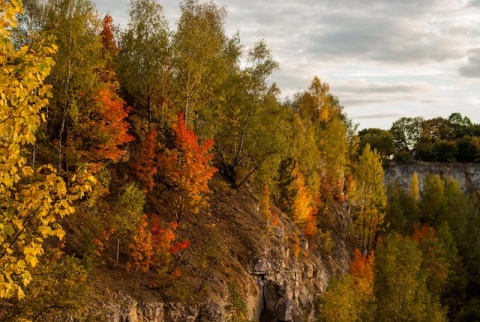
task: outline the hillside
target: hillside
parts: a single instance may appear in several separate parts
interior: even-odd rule
[[[330,92],[330,86],[315,75],[308,88],[295,94],[292,100],[282,100],[280,89],[268,80],[280,66],[264,40],[247,47],[241,44],[238,34],[228,37],[224,31],[225,9],[212,2],[185,0],[180,3],[181,15],[173,31],[156,0],[132,0],[127,28],[118,31],[109,13],[101,20],[91,0],[13,0],[0,3],[0,118],[0,321],[168,321],[259,322],[456,321],[480,321],[480,238],[480,208],[477,161],[480,155],[480,125],[455,112],[447,119],[400,118],[390,130],[370,129],[358,132],[338,98]],[[382,167],[393,158],[397,165]],[[445,163],[419,163],[412,159]]]
[[[272,210],[279,214],[278,223],[273,224],[259,210],[259,196],[250,186],[237,190],[231,190],[227,185],[219,183],[217,177],[211,201],[211,210],[190,219],[178,234],[190,237],[191,245],[178,260],[183,275],[169,284],[151,288],[149,284],[154,276],[130,274],[119,267],[112,268],[107,266],[96,267],[93,273],[96,298],[95,310],[102,308],[109,321],[173,321],[240,321],[242,316],[249,320],[262,321],[315,321],[319,313],[318,296],[325,292],[329,277],[347,272],[352,246],[348,243],[347,232],[351,224],[347,210],[340,204],[334,206],[328,216],[334,219],[333,248],[327,252],[324,248],[320,239],[306,239],[294,223],[277,209]],[[290,236],[299,236],[299,241],[293,240]]]

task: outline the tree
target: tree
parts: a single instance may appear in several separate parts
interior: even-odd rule
[[[477,162],[480,158],[480,138],[468,136],[465,136],[457,140],[457,154],[456,159],[460,162]]]
[[[460,113],[452,113],[448,118],[450,125],[454,128],[455,132],[455,137],[457,138],[461,138],[467,135],[472,135],[473,125],[471,121],[467,116],[463,117]]]
[[[315,199],[320,192],[321,180],[322,180],[319,174],[321,171],[321,165],[319,161],[322,155],[316,133],[316,126],[308,120],[303,120],[296,115],[295,114],[295,119],[285,131],[290,137],[287,138],[288,142],[293,142],[289,147],[291,156],[293,160],[298,160],[297,165],[301,171],[305,174],[306,184]],[[342,158],[342,154],[337,157]]]
[[[314,201],[307,189],[304,178],[303,174],[296,168],[292,174],[294,178],[291,189],[294,194],[292,205],[293,220],[300,228],[304,230],[307,228],[307,224],[314,211]],[[310,226],[310,232],[313,233],[313,232]]]
[[[359,303],[360,299],[356,291],[354,278],[351,275],[347,274],[336,279],[330,279],[327,290],[321,297],[322,308],[321,312],[320,321],[331,322],[341,321],[350,322],[354,322],[360,319],[362,312]]]
[[[458,155],[456,142],[451,142],[442,141],[434,143],[433,148],[434,146],[434,152],[437,157],[438,162],[455,162],[457,154]]]
[[[440,298],[446,289],[447,283],[452,277],[453,267],[458,260],[457,255],[457,250],[452,238],[448,225],[442,225],[438,232],[442,239],[437,237],[437,231],[432,227],[424,225],[416,228],[412,235],[412,239],[418,243],[418,246],[422,253],[423,260],[421,269],[426,275],[426,282],[429,292],[435,297]],[[451,245],[446,244],[447,242]]]
[[[47,122],[45,131],[38,132],[44,138],[39,143],[39,160],[52,162],[52,140],[57,144],[56,160],[58,169],[64,171],[73,170],[85,163],[95,163],[97,171],[106,167],[109,162],[118,162],[124,154],[120,147],[133,139],[127,132],[129,127],[126,120],[128,113],[125,103],[117,94],[118,85],[112,59],[118,51],[113,35],[111,18],[108,14],[103,21],[103,28],[92,3],[88,0],[76,0],[48,1],[29,0],[31,19],[38,21],[41,31],[54,36],[59,47],[56,65],[47,79],[53,86],[53,96],[47,108]]]
[[[210,191],[208,183],[217,169],[209,164],[214,155],[209,152],[214,143],[212,139],[206,140],[200,145],[198,141],[198,137],[191,128],[186,127],[183,112],[178,117],[177,123],[172,127],[176,135],[175,148],[166,150],[159,157],[159,167],[172,194],[170,200],[173,205],[173,210],[177,224],[180,223],[182,216],[189,214],[197,214],[201,208],[207,205],[207,200],[206,195]]]
[[[362,292],[363,296],[367,301],[372,299],[373,294],[374,276],[374,260],[375,258],[372,250],[368,257],[362,254],[359,249],[354,249],[354,260],[350,264],[350,273],[353,277],[359,290]]]
[[[313,121],[327,122],[340,113],[340,107],[336,98],[330,92],[329,84],[323,82],[315,75],[308,90],[302,94],[297,95],[297,101],[298,111],[303,118],[309,118]]]
[[[423,258],[422,253],[417,244],[410,238],[395,234],[385,237],[377,248],[375,259],[375,278],[374,292],[377,303],[375,321],[446,321],[445,317],[446,313],[436,298],[431,295],[428,291],[426,282],[427,276],[422,270],[422,266]]]
[[[357,191],[355,200],[356,214],[356,219],[357,235],[359,239],[362,253],[367,253],[372,250],[376,235],[380,226],[383,222],[385,214],[386,200],[386,195],[384,185],[384,175],[382,166],[381,157],[376,150],[370,150],[370,146],[367,144],[360,157],[358,164],[355,169],[355,174],[357,186]]]
[[[221,89],[228,76],[228,69],[230,64],[227,51],[228,39],[225,34],[224,27],[225,10],[212,3],[201,3],[197,0],[185,0],[180,3],[181,15],[172,41],[173,61],[173,95],[174,105],[180,107],[185,116],[185,122],[187,126],[195,126],[197,133],[211,132],[207,128],[213,127],[212,118],[218,111],[219,105],[225,103],[221,100]]]
[[[133,161],[133,170],[145,191],[152,190],[155,184],[155,176],[158,170],[157,167],[158,163],[157,157],[158,157],[157,134],[156,130],[152,128],[147,134],[145,140],[141,144],[137,153]]]
[[[372,314],[374,298],[373,299],[374,276],[373,272],[374,266],[374,256],[372,252],[368,258],[355,248],[354,259],[350,264],[350,274],[346,274],[336,279],[330,279],[326,293],[321,298],[322,307],[320,321],[353,321],[370,321]]]
[[[366,145],[366,144],[370,144],[371,149],[376,149],[380,154],[384,160],[395,153],[395,148],[393,134],[389,131],[376,128],[371,128],[362,130],[358,133],[360,140],[359,147],[362,151]]]
[[[87,178],[84,171],[69,179],[69,184],[49,165],[39,167],[35,170],[27,165],[25,148],[35,143],[35,133],[45,116],[42,110],[48,103],[51,87],[42,84],[54,65],[53,57],[58,47],[39,40],[16,51],[10,38],[10,30],[17,25],[16,15],[23,12],[21,1],[0,2],[0,23],[3,27],[0,32],[0,65],[2,69],[0,76],[0,134],[2,141],[0,148],[0,204],[2,211],[0,218],[0,298],[24,297],[24,287],[32,281],[31,271],[36,267],[43,252],[45,240],[50,237],[64,238],[65,232],[58,223],[59,219],[74,212],[73,201],[81,197],[90,188],[88,180],[93,182],[95,178]]]
[[[280,185],[283,179],[288,186],[287,181],[291,181],[291,173],[294,165],[305,176],[305,183],[313,198],[317,199],[320,192],[321,179],[319,175],[320,171],[320,153],[315,130],[315,126],[310,119],[302,119],[298,113],[294,111],[292,106],[286,104],[285,108],[286,112],[284,117],[285,123],[284,131],[285,135],[285,141],[291,143],[286,146],[287,150],[286,155],[282,161],[278,170],[278,184],[281,191]],[[282,192],[280,192],[279,198],[277,204],[281,202],[284,197],[289,198],[285,195],[281,196]]]
[[[128,108],[125,107],[125,102],[115,93],[113,88],[106,86],[97,91],[92,103],[85,107],[83,113],[77,117],[77,123],[71,129],[67,136],[67,144],[65,160],[70,164],[76,164],[89,163],[96,164],[97,171],[107,166],[109,162],[114,163],[119,162],[125,156],[125,152],[122,148],[123,145],[133,140],[132,136],[128,134],[129,125],[126,120],[128,113]]]
[[[354,122],[350,119],[348,117],[345,113],[343,113],[341,118],[343,119],[346,125],[346,131],[348,146],[348,160],[349,160],[351,164],[358,156],[359,144],[360,140],[358,135],[357,135],[359,124]]]
[[[287,149],[285,144],[283,127],[284,119],[284,113],[277,101],[278,89],[275,84],[268,86],[267,78],[278,66],[264,42],[258,42],[248,54],[248,65],[245,70],[232,70],[231,83],[226,92],[226,103],[215,136],[216,162],[220,171],[231,183],[233,187],[239,187],[253,176],[263,177],[265,183],[276,175],[283,154]]]
[[[320,81],[319,77],[314,77],[308,90],[304,92],[295,95],[295,100],[292,105],[294,111],[300,115],[303,125],[307,129],[311,127],[315,129],[315,147],[309,146],[301,147],[313,151],[317,150],[319,155],[316,158],[316,164],[311,166],[307,173],[315,170],[315,176],[319,177],[321,182],[321,195],[323,202],[323,212],[326,212],[334,198],[343,199],[344,181],[345,177],[348,173],[348,166],[350,153],[355,149],[355,143],[349,132],[352,126],[347,120],[345,115],[341,114],[342,108],[337,98],[330,93],[329,85]],[[291,131],[295,134],[297,134],[296,124]]]
[[[344,183],[345,176],[347,172],[347,166],[349,162],[348,157],[348,147],[346,125],[337,115],[333,115],[329,121],[323,124],[322,128],[319,134],[319,142],[318,142],[320,154],[320,174],[323,186],[322,195],[325,201],[325,207],[329,206],[334,197],[339,198],[343,195]]]
[[[58,48],[56,59],[56,64],[46,81],[53,85],[52,91],[53,95],[46,110],[47,120],[47,142],[55,141],[57,146],[56,156],[57,170],[67,171],[71,167],[78,167],[78,164],[69,164],[65,157],[67,140],[72,141],[70,132],[77,124],[78,117],[85,113],[93,103],[91,98],[95,97],[98,91],[99,77],[97,71],[102,69],[105,62],[101,55],[102,47],[99,36],[100,22],[97,17],[95,9],[90,0],[65,0],[57,1],[49,0],[38,4],[42,8],[41,17],[35,18],[42,21],[42,31],[55,37]]]
[[[176,223],[171,223],[167,227],[163,227],[157,214],[152,216],[149,223],[147,215],[143,215],[137,230],[133,235],[133,240],[130,246],[130,253],[133,263],[128,263],[128,268],[133,264],[138,271],[145,272],[153,269],[158,275],[158,281],[152,282],[150,286],[157,287],[160,280],[165,274],[171,273],[177,276],[180,272],[178,270],[170,271],[174,268],[170,265],[174,256],[189,247],[191,241],[187,240],[180,242],[175,242],[176,238],[175,232],[178,226]]]
[[[415,171],[412,176],[410,187],[411,194],[415,201],[419,201],[420,197],[419,186],[419,181],[417,172]]]
[[[82,265],[79,259],[71,256],[66,256],[62,252],[55,248],[45,249],[45,253],[42,257],[38,265],[32,270],[32,274],[36,277],[24,288],[26,296],[22,299],[12,298],[4,300],[0,300],[0,320],[5,321],[60,321],[72,316],[80,316],[84,318],[88,315],[88,311],[90,306],[89,301],[93,296],[92,287],[88,282],[88,272]]]
[[[390,131],[393,136],[395,147],[397,153],[403,151],[411,152],[415,147],[422,135],[422,125],[423,119],[420,117],[413,118],[407,117],[403,117],[393,123]]]
[[[416,147],[416,154],[415,156],[416,160],[424,161],[429,162],[434,162],[438,161],[438,157],[437,152],[435,148],[435,144],[433,143],[429,143],[419,142]]]
[[[108,14],[103,21],[103,28],[100,34],[104,59],[104,64],[98,71],[100,75],[101,82],[94,92],[94,97],[90,104],[86,105],[76,120],[67,136],[71,144],[70,149],[75,150],[70,153],[76,158],[88,163],[99,163],[99,168],[106,166],[108,162],[116,163],[122,159],[125,155],[125,151],[121,149],[123,145],[133,140],[132,136],[127,133],[130,127],[126,120],[130,109],[117,93],[119,87],[113,65],[113,58],[118,52],[118,48],[113,37],[112,26],[112,19]]]
[[[394,231],[403,235],[410,235],[412,232],[416,223],[419,223],[420,219],[419,207],[411,190],[408,189],[401,185],[401,183],[397,181],[392,183],[387,186],[387,195],[388,199],[385,218],[385,226],[388,231]]]
[[[169,117],[168,108],[169,104],[168,99],[169,81],[171,66],[168,25],[163,13],[162,7],[154,0],[131,0],[129,13],[130,19],[126,30],[122,32],[119,43],[120,50],[116,58],[118,65],[118,72],[119,80],[127,101],[132,108],[132,119],[134,123],[134,129],[138,134],[150,131],[155,123],[168,124]],[[158,130],[164,129],[161,126]]]
[[[480,286],[479,280],[480,272],[480,241],[477,237],[479,232],[478,222],[480,222],[480,207],[477,199],[467,194],[462,192],[460,185],[456,180],[448,177],[444,179],[444,205],[438,219],[438,224],[440,228],[446,223],[458,249],[458,255],[461,260],[460,269],[456,268],[457,279],[454,290],[449,290],[449,297],[453,302],[451,307],[453,312],[451,314],[452,320],[475,320],[480,318],[478,307],[479,296],[477,291]]]
[[[443,208],[445,204],[445,187],[441,177],[435,174],[427,174],[424,179],[423,188],[420,193],[420,201],[419,206],[421,211],[422,217],[422,222],[435,225],[437,224],[437,220],[440,215]]]
[[[100,34],[101,40],[104,50],[110,54],[110,55],[115,56],[119,51],[120,50],[117,45],[115,39],[113,32],[113,20],[110,14],[107,14],[104,18],[102,22],[102,30]]]
[[[120,49],[117,45],[114,34],[115,27],[113,25],[113,20],[109,13],[104,18],[102,22],[102,29],[100,33],[100,39],[102,46],[103,59],[105,60],[105,65],[103,69],[104,70],[100,70],[102,82],[111,83],[114,87],[117,91],[119,88],[116,72],[117,67],[115,63],[115,59]]]
[[[422,121],[422,135],[420,139],[423,142],[427,142],[432,143],[440,141],[449,141],[455,139],[455,131],[450,122],[446,119],[439,117]]]

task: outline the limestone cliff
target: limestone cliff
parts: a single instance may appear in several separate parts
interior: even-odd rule
[[[278,224],[274,225],[259,210],[259,197],[253,188],[233,190],[217,185],[211,199],[210,210],[186,221],[182,231],[192,240],[191,246],[180,260],[182,275],[177,281],[156,287],[151,287],[148,282],[151,277],[147,274],[142,278],[130,276],[120,267],[99,269],[96,273],[99,298],[95,300],[96,306],[92,309],[102,313],[105,321],[118,322],[141,322],[145,321],[164,322],[188,321],[195,322],[259,321],[264,322],[303,322],[316,321],[320,310],[318,296],[325,291],[330,277],[347,271],[352,249],[347,233],[352,229],[348,205],[335,203],[322,220],[332,231],[334,249],[328,252],[319,240],[307,240],[289,217],[276,209],[272,209],[278,216]],[[456,178],[465,190],[480,190],[480,164],[414,162],[409,164],[390,164],[384,167],[386,184],[398,180],[405,186],[409,186],[413,172],[418,173],[420,185],[428,172]]]
[[[335,204],[327,215],[334,230],[332,234],[335,246],[330,252],[326,251],[319,241],[305,239],[299,229],[285,214],[279,213],[278,225],[272,225],[259,210],[258,198],[250,188],[239,191],[216,191],[211,200],[211,212],[195,219],[189,226],[198,230],[198,239],[193,240],[182,269],[182,277],[190,280],[183,298],[177,299],[165,296],[170,290],[160,288],[153,291],[140,283],[124,282],[119,270],[98,272],[98,278],[104,281],[110,279],[107,287],[102,289],[103,299],[99,309],[103,310],[106,320],[116,322],[154,321],[158,322],[189,321],[252,321],[273,322],[282,321],[299,322],[316,321],[319,310],[318,296],[325,291],[329,276],[347,271],[351,252],[346,237],[350,223],[347,209],[343,205]],[[232,293],[232,285],[237,287],[237,294]],[[296,242],[294,236],[299,236]]]
[[[451,176],[458,180],[461,186],[465,191],[480,190],[480,163],[448,163],[415,161],[411,163],[405,164],[390,163],[384,167],[386,184],[399,180],[402,185],[409,186],[414,172],[417,172],[419,179],[420,189],[422,188],[423,180],[426,175],[430,173],[439,175],[443,177],[447,176]]]

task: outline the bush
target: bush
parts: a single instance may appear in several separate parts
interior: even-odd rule
[[[411,160],[412,162],[412,157],[410,153],[407,151],[401,151],[397,153],[396,153],[394,157],[394,161],[398,162],[399,163],[404,163],[402,164],[409,163]]]
[[[416,152],[415,159],[418,160],[422,161],[433,162],[438,160],[436,152],[434,148],[434,144],[430,143],[419,143],[416,148]]]
[[[473,138],[469,136],[465,136],[457,141],[457,153],[456,157],[459,162],[474,162],[477,160],[477,156],[480,152],[480,143],[478,138]]]
[[[448,142],[444,141],[442,142],[438,142],[434,143],[434,150],[437,157],[437,161],[442,162],[454,162],[456,161],[457,151],[457,146],[455,142]]]

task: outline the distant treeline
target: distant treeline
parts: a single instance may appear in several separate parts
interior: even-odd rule
[[[447,119],[440,117],[425,120],[421,117],[409,118],[411,117],[403,117],[394,122],[389,130],[384,130],[376,128],[370,128],[359,131],[361,149],[369,143],[372,148],[376,148],[385,160],[393,159],[399,162],[406,162],[414,160],[433,162],[480,162],[480,124],[474,124],[467,116],[463,117],[460,113],[453,113]]]

